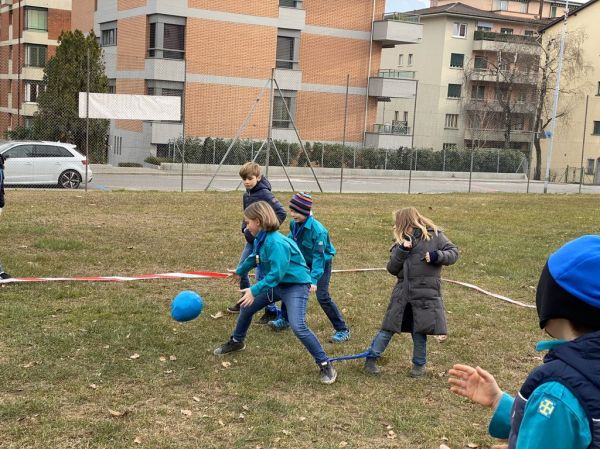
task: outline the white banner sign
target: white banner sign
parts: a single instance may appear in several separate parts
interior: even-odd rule
[[[89,93],[89,118],[134,120],[171,121],[181,121],[181,98],[172,96],[160,96],[116,94]],[[86,100],[87,94],[84,92],[79,92],[79,118],[87,118],[86,107]]]

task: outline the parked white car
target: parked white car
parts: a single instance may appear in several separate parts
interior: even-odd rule
[[[86,167],[87,165],[87,182],[92,181],[92,172],[85,157],[76,150],[76,146],[68,143],[39,141],[10,141],[0,144],[0,152],[6,160],[4,173],[6,185],[58,185],[59,187],[77,189],[86,177]]]

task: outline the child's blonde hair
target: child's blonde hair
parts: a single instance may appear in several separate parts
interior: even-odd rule
[[[432,220],[424,216],[414,207],[408,207],[395,211],[393,214],[394,222],[393,231],[396,239],[399,243],[406,240],[411,240],[409,229],[420,229],[422,233],[422,238],[429,241],[431,237],[428,230],[433,230],[436,235],[438,234],[438,228]]]
[[[244,210],[244,215],[246,218],[259,221],[260,227],[266,231],[274,231],[279,229],[280,223],[272,207],[266,201],[258,201],[251,204]]]
[[[261,169],[260,165],[254,162],[247,162],[241,166],[239,171],[239,175],[242,179],[246,179],[252,177],[257,177],[261,176]]]

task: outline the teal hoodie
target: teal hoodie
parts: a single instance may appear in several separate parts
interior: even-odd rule
[[[265,277],[250,288],[254,297],[282,283],[311,284],[311,279],[307,265],[303,256],[295,242],[276,231],[267,232],[263,243],[258,252],[259,262],[256,256],[257,247],[265,231],[260,231],[255,240],[253,253],[237,267],[236,274],[243,276],[247,274],[251,269],[256,267],[258,261]]]
[[[323,274],[325,263],[331,260],[336,253],[336,251],[330,240],[329,233],[327,229],[317,220],[311,214],[304,223],[303,229],[298,229],[303,226],[294,220],[290,220],[290,230],[288,237],[296,242],[302,253],[310,270],[311,284],[316,285]],[[293,238],[298,230],[299,234]]]

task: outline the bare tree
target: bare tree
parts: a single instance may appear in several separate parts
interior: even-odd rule
[[[546,37],[539,41],[541,56],[539,74],[539,81],[536,91],[536,118],[534,126],[534,143],[536,159],[534,175],[534,179],[541,180],[541,147],[540,140],[544,135],[546,128],[550,125],[552,118],[552,104],[556,78],[559,64],[559,53],[560,35]],[[583,43],[586,37],[585,30],[579,29],[568,32],[566,36],[562,66],[562,79],[567,80],[561,84],[560,94],[562,101],[559,102],[556,118],[564,122],[569,120],[574,101],[578,94],[582,93],[587,73],[591,67],[583,59]],[[565,101],[568,97],[572,101]]]

